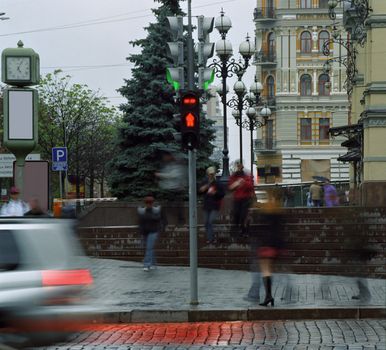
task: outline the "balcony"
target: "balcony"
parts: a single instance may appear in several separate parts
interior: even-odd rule
[[[266,66],[275,66],[277,65],[276,54],[272,52],[264,52],[262,50],[255,54],[255,61],[257,65]]]
[[[271,21],[276,19],[275,9],[272,7],[259,7],[254,9],[254,20],[257,21]]]
[[[269,108],[271,109],[275,109],[276,107],[276,97],[274,96],[264,96],[264,100]]]
[[[254,149],[259,153],[272,153],[276,152],[277,148],[276,145],[276,141],[272,138],[265,138],[263,139],[258,139],[254,140]]]

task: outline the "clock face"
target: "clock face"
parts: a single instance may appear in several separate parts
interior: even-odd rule
[[[30,57],[7,57],[6,64],[7,79],[10,80],[21,80],[28,81],[31,79],[30,62]]]

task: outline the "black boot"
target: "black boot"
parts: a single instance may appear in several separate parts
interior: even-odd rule
[[[273,306],[274,306],[274,299],[272,296],[271,291],[272,281],[270,276],[266,277],[264,277],[263,280],[266,294],[264,302],[259,304],[261,306],[266,306],[270,304]]]
[[[353,301],[354,300],[369,301],[371,298],[371,294],[368,288],[367,284],[360,280],[357,280],[358,290],[359,288],[359,294],[357,295],[352,296]]]

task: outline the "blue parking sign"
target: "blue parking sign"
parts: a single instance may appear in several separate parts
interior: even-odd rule
[[[56,147],[52,148],[52,170],[55,171],[66,171],[67,169],[67,148],[65,147]]]

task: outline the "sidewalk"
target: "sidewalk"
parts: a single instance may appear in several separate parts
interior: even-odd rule
[[[93,301],[103,309],[103,322],[176,322],[199,321],[219,321],[277,319],[374,318],[386,318],[386,280],[374,279],[366,279],[372,298],[367,301],[351,300],[352,296],[358,294],[356,279],[347,277],[312,275],[274,275],[273,284],[273,295],[275,299],[275,308],[259,306],[258,301],[245,300],[252,282],[252,274],[244,271],[221,270],[198,268],[198,292],[199,306],[190,306],[190,271],[188,267],[162,266],[148,272],[143,271],[142,264],[115,260],[91,259],[91,268],[95,278],[95,287],[90,294]],[[260,301],[264,299],[264,287],[260,285]]]

